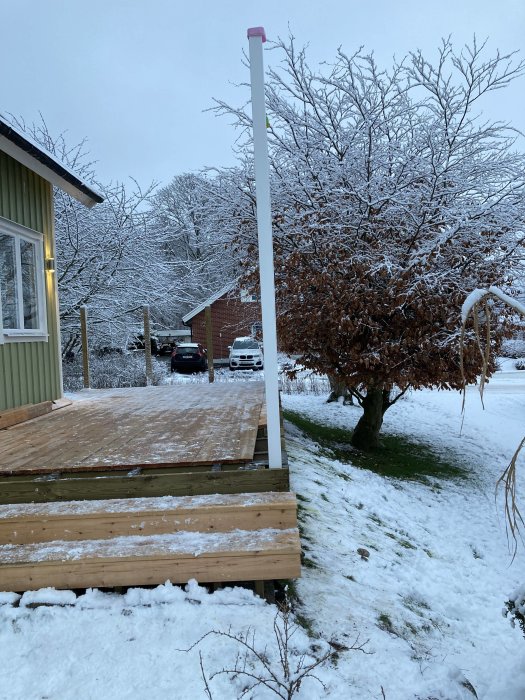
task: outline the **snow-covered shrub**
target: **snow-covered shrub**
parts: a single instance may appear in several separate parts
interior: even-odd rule
[[[502,344],[501,354],[506,357],[515,358],[520,358],[525,356],[525,340],[522,336],[522,332],[509,339],[504,340]]]
[[[515,362],[515,365],[514,365],[517,370],[525,370],[525,359],[521,358]]]
[[[330,388],[328,378],[310,373],[306,376],[298,376],[292,379],[286,373],[282,373],[280,377],[281,389],[284,394],[307,394],[317,396],[330,393]]]
[[[146,386],[145,360],[144,353],[116,354],[90,357],[90,377],[91,387],[96,389]],[[80,391],[83,387],[83,377],[81,356],[79,353],[75,358],[63,363],[64,390],[69,391]],[[167,375],[168,364],[152,358],[153,374],[153,385],[161,384]]]
[[[502,613],[506,616],[510,616],[511,625],[514,627],[517,621],[525,637],[525,585],[522,585],[511,595],[509,600],[505,604],[505,608]]]

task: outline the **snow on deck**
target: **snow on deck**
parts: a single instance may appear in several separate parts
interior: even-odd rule
[[[5,565],[35,562],[67,562],[82,559],[140,558],[185,555],[198,556],[210,553],[221,553],[252,552],[267,549],[270,544],[273,550],[289,550],[297,541],[298,533],[297,529],[284,530],[269,528],[255,531],[235,530],[224,533],[179,532],[165,535],[139,536],[134,535],[107,539],[75,541],[55,541],[44,543],[21,545],[0,545],[0,564]]]
[[[92,390],[86,399],[42,417],[0,431],[0,475],[45,474],[62,471],[81,471],[143,468],[161,466],[247,462],[252,460],[264,399],[264,385],[261,381],[231,384],[176,384],[169,386],[109,390],[98,393]]]
[[[0,505],[0,520],[21,517],[36,517],[40,518],[61,516],[68,517],[104,513],[131,513],[142,512],[159,513],[178,510],[216,508],[214,507],[241,509],[254,506],[266,506],[287,503],[295,503],[295,495],[287,492],[264,492],[266,493],[221,494],[176,497],[170,496],[143,498],[55,502]]]

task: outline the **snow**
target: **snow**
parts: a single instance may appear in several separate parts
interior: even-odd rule
[[[146,511],[151,513],[169,511],[174,512],[200,507],[225,507],[244,508],[256,505],[267,505],[275,503],[279,503],[288,498],[287,494],[265,493],[255,493],[251,494],[221,494],[175,497],[171,496],[81,501],[0,505],[0,520],[21,516],[46,517],[67,516],[73,514],[120,513],[124,512],[129,513]]]
[[[206,533],[181,531],[171,534],[144,536],[140,535],[114,537],[109,539],[68,541],[58,540],[36,544],[16,545],[6,544],[0,546],[0,561],[9,564],[31,562],[73,561],[81,558],[85,559],[94,558],[133,557],[139,550],[142,557],[154,556],[159,554],[186,555],[197,556],[214,552],[249,551],[261,550],[272,544],[271,550],[275,547],[274,540],[278,534],[283,537],[293,536],[298,530],[279,530],[269,528],[252,531],[234,530],[227,532]]]
[[[525,306],[516,299],[502,292],[498,287],[491,286],[485,289],[475,289],[468,295],[463,304],[461,313],[462,323],[465,324],[469,314],[475,305],[481,301],[486,295],[494,296],[513,308],[520,314],[525,317]]]
[[[44,588],[36,591],[28,591],[23,594],[20,599],[19,602],[20,607],[28,607],[40,605],[76,605],[77,597],[73,591],[63,590],[57,590],[53,588]]]
[[[525,696],[525,639],[501,613],[506,600],[525,585],[525,559],[522,545],[512,565],[507,543],[501,501],[494,500],[494,486],[525,432],[525,372],[513,371],[511,362],[505,362],[487,386],[483,411],[475,386],[467,389],[466,414],[462,419],[460,393],[421,391],[406,396],[385,414],[385,431],[411,437],[460,462],[468,470],[468,479],[433,478],[427,481],[388,478],[334,459],[290,424],[286,424],[292,487],[299,495],[303,549],[307,560],[296,586],[301,620],[308,621],[314,640],[300,626],[293,640],[293,649],[314,654],[313,643],[325,648],[329,640],[349,648],[358,636],[367,653],[341,650],[337,663],[316,670],[327,689],[311,679],[303,682],[297,700],[379,699],[396,700],[473,700],[470,683],[481,700],[523,700]],[[123,595],[89,589],[84,595],[46,590],[17,596],[0,592],[0,700],[38,698],[84,700],[106,697],[140,700],[207,700],[199,664],[200,651],[207,676],[234,663],[238,647],[233,641],[211,635],[189,652],[184,651],[210,630],[255,631],[256,642],[277,663],[273,626],[275,609],[244,588],[226,588],[212,594],[192,581],[184,589],[167,583],[152,589],[133,588]],[[326,396],[293,394],[283,396],[283,406],[331,425],[352,426],[360,413],[357,407],[325,402]],[[241,696],[242,680],[220,675],[209,682],[214,700],[229,700]],[[247,696],[259,700],[277,697],[262,687]],[[523,502],[523,457],[518,464],[519,498]],[[362,558],[357,549],[367,549],[370,556]]]

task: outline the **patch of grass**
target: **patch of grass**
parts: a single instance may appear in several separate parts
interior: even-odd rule
[[[424,600],[411,596],[407,596],[403,598],[403,602],[404,606],[422,618],[424,615],[424,611],[430,611],[430,606]]]
[[[315,569],[319,568],[316,562],[311,559],[308,557],[304,556],[304,552],[301,556],[301,564],[306,568],[313,569]]]
[[[363,452],[351,446],[352,431],[341,428],[319,424],[302,414],[292,411],[284,410],[284,417],[320,446],[326,456],[354,466],[372,471],[382,476],[408,480],[414,480],[429,484],[434,488],[440,488],[434,479],[468,479],[472,476],[468,468],[458,461],[447,459],[437,454],[427,445],[397,435],[385,434],[381,436],[379,448],[372,452]]]
[[[351,481],[351,477],[343,472],[339,471],[336,471],[337,476],[347,482]]]
[[[311,499],[298,493],[296,493],[296,496],[297,500],[303,503],[310,503],[311,501]]]
[[[406,539],[398,537],[395,533],[387,532],[384,534],[391,539],[397,542],[402,548],[414,550],[418,548]]]
[[[302,602],[297,589],[296,580],[290,579],[283,579],[276,581],[276,600],[281,604],[287,602],[290,604],[294,617],[294,622],[305,630],[308,636],[313,639],[317,637],[313,628],[313,621],[307,617],[301,612]]]
[[[317,638],[313,628],[313,622],[302,614],[296,612],[295,617],[295,621],[298,625],[304,629],[309,638]]]
[[[405,621],[405,625],[408,630],[416,637],[419,631],[417,627],[410,622],[409,621]]]
[[[387,632],[392,634],[396,634],[392,621],[388,614],[382,612],[378,617],[378,621],[377,623],[379,628]]]
[[[367,517],[378,526],[382,526],[385,524],[384,523],[379,516],[378,516],[374,513],[371,514]]]
[[[298,528],[302,543],[303,543],[303,547],[304,547],[308,546],[304,543],[306,542],[311,542],[311,540],[310,536],[306,533],[304,525],[299,520],[298,524]]]

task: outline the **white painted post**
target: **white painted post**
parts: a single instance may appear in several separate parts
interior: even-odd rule
[[[262,45],[266,40],[265,32],[263,26],[248,29],[251,84],[251,91],[256,189],[261,299],[264,351],[264,363],[269,459],[269,468],[282,468],[282,462],[278,380],[275,293],[273,252],[268,150],[264,86],[263,50]]]
[[[88,333],[87,328],[87,316],[88,314],[86,305],[81,305],[80,310],[81,335],[83,366],[83,382],[84,388],[90,388],[90,378]]]
[[[144,331],[143,335],[144,339],[145,357],[146,379],[146,385],[150,387],[153,383],[153,369],[152,365],[151,342],[150,319],[150,308],[148,304],[143,307]]]

